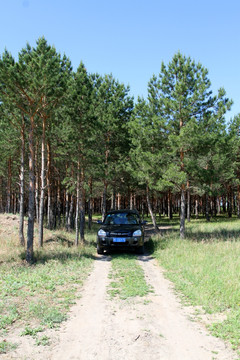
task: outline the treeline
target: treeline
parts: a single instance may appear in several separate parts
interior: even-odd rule
[[[154,75],[149,82],[147,99],[139,98],[135,104],[133,98],[129,95],[130,89],[109,75],[89,74],[82,62],[74,72],[68,58],[59,53],[41,37],[33,48],[28,44],[20,53],[16,61],[6,49],[0,59],[0,147],[1,151],[0,174],[0,212],[20,212],[19,236],[21,245],[25,245],[23,226],[24,215],[28,214],[27,245],[26,259],[30,263],[33,259],[34,222],[38,224],[38,245],[43,246],[43,224],[51,229],[64,225],[67,231],[76,230],[75,244],[84,241],[85,215],[88,214],[88,226],[91,227],[92,212],[101,212],[103,217],[109,208],[136,208],[142,213],[149,212],[156,228],[155,214],[172,217],[173,213],[180,213],[180,236],[184,237],[186,215],[189,221],[192,213],[196,216],[201,212],[208,218],[227,210],[230,217],[234,211],[240,216],[239,159],[239,131],[240,117],[236,116],[227,127],[224,116],[233,103],[226,97],[224,89],[220,89],[217,95],[212,94],[207,70],[200,64],[196,64],[193,60],[177,53],[168,65],[162,64],[159,76]]]

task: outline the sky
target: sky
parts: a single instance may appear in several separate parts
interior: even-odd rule
[[[240,112],[240,0],[234,0],[137,0],[5,0],[0,0],[0,55],[6,48],[17,60],[19,51],[28,43],[35,47],[37,38],[44,36],[50,45],[54,45],[57,51],[69,57],[75,71],[82,60],[89,73],[110,74],[120,82],[130,86],[130,93],[137,100],[138,95],[147,98],[147,85],[153,74],[159,75],[162,61],[167,65],[177,51],[199,63],[208,69],[213,93],[217,94],[219,88],[224,87],[228,97],[234,101],[231,111],[225,116],[228,121]]]

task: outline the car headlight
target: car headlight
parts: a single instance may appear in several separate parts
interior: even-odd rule
[[[134,230],[133,236],[141,236],[142,235],[142,231],[139,229],[135,231]]]
[[[103,237],[105,237],[106,236],[106,232],[102,229],[101,228],[98,232],[98,236]]]

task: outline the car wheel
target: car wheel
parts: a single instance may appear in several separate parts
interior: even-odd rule
[[[140,246],[139,246],[137,250],[137,253],[141,255],[145,254],[144,253],[144,245]]]
[[[98,246],[100,245],[97,245],[97,254],[102,255],[103,253],[103,249]]]

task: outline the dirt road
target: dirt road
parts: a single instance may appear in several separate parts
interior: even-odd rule
[[[149,360],[232,360],[238,357],[220,340],[210,336],[201,324],[191,320],[189,310],[181,305],[174,292],[171,283],[164,278],[162,271],[151,256],[139,256],[138,260],[144,270],[146,281],[152,286],[154,291],[143,298],[125,301],[110,299],[107,293],[107,287],[110,281],[108,276],[111,265],[111,256],[97,256],[95,262],[94,269],[85,284],[81,298],[71,311],[69,320],[63,324],[57,333],[53,329],[52,344],[48,347],[32,348],[28,345],[23,354],[24,344],[19,348],[11,359],[20,359],[77,360],[132,360],[136,359]]]

